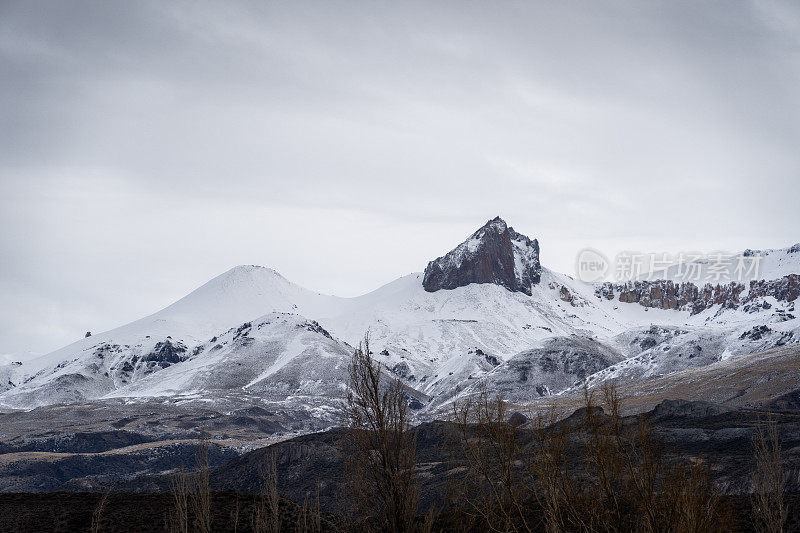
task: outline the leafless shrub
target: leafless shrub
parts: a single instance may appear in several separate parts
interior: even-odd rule
[[[345,472],[353,509],[363,528],[373,528],[392,532],[411,531],[414,525],[419,495],[419,487],[415,477],[416,433],[410,425],[405,389],[397,378],[386,383],[379,366],[370,356],[369,339],[365,339],[355,351],[351,360],[349,386],[347,401],[347,417],[348,427]]]
[[[788,508],[785,498],[785,493],[787,478],[783,463],[779,428],[774,419],[771,418],[759,423],[753,443],[755,466],[752,472],[753,493],[752,500],[755,527],[759,532],[770,533],[782,533],[788,514]]]
[[[585,514],[584,519],[589,521],[591,528],[607,530],[612,524],[624,524],[622,505],[624,501],[622,491],[626,488],[622,481],[622,475],[625,465],[622,451],[618,446],[623,437],[620,435],[621,427],[617,409],[619,405],[619,397],[610,389],[603,389],[603,395],[611,416],[606,417],[601,406],[597,405],[591,392],[586,387],[584,391],[585,413],[585,440],[584,445],[587,472],[594,482],[589,484],[586,489],[591,512]]]
[[[309,512],[309,505],[308,496],[306,496],[303,503],[299,508],[295,525],[295,531],[298,533],[305,533],[309,531],[309,522],[308,518]]]
[[[607,384],[601,390],[603,406],[608,415],[602,415],[587,389],[585,396],[587,412],[586,425],[591,441],[588,453],[595,465],[595,474],[600,490],[592,494],[591,516],[597,518],[595,526],[605,531],[621,527],[648,532],[665,531],[725,531],[729,524],[720,508],[718,492],[711,481],[709,469],[701,462],[687,465],[676,459],[669,459],[646,417],[641,414],[637,424],[625,424],[621,415],[622,401],[614,384]]]

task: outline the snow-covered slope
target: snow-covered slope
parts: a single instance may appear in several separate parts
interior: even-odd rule
[[[183,361],[191,351],[207,342],[211,338],[245,322],[270,312],[296,313],[300,305],[314,314],[326,314],[344,299],[311,292],[288,281],[272,269],[255,266],[238,266],[213,279],[188,295],[154,314],[113,330],[87,337],[54,352],[22,363],[0,366],[0,390],[8,390],[0,398],[0,402],[14,406],[38,405],[95,398],[126,388],[130,383],[173,364]],[[128,375],[124,369],[134,358],[151,358],[147,371]]]
[[[472,284],[450,290],[427,292],[421,285],[421,274],[412,274],[374,292],[349,302],[347,312],[337,316],[320,318],[319,322],[336,336],[340,336],[351,344],[357,342],[368,330],[376,359],[408,380],[409,384],[430,395],[447,394],[456,384],[460,376],[472,375],[473,379],[482,375],[481,371],[472,371],[476,350],[502,363],[519,352],[537,345],[546,339],[566,335],[609,336],[640,323],[648,323],[654,313],[633,309],[628,313],[619,313],[612,303],[595,297],[591,286],[578,283],[566,276],[542,268],[540,283],[534,286],[530,296],[520,292],[513,292],[494,284]]]
[[[753,279],[772,280],[800,272],[800,243],[785,248],[758,250],[748,249],[736,254],[724,252],[703,255],[690,253],[672,257],[673,264],[664,270],[663,265],[650,273],[648,264],[643,265],[645,272],[636,278],[641,280],[658,279],[677,281],[691,281],[702,284],[705,280],[723,284],[735,281],[746,283]],[[721,264],[724,268],[714,269],[715,264]],[[663,260],[656,256],[655,261]]]
[[[212,394],[216,391],[241,390],[274,400],[284,399],[291,395],[320,395],[339,396],[346,379],[350,350],[331,338],[329,333],[315,322],[291,313],[273,312],[243,324],[196,346],[180,364],[174,364],[156,373],[146,373],[146,366],[141,359],[133,372],[144,372],[140,379],[131,379],[131,383],[112,392],[107,396],[132,397],[186,394],[195,395]]]
[[[659,376],[800,340],[800,323],[795,316],[796,278],[800,253],[791,249],[766,253],[765,266],[770,275],[783,274],[780,283],[766,283],[731,294],[709,293],[701,306],[666,305],[671,297],[662,286],[650,285],[624,289],[583,283],[538,265],[538,244],[494,218],[452,252],[431,263],[425,273],[413,273],[357,298],[338,298],[302,289],[268,268],[241,265],[221,275],[161,311],[117,329],[88,337],[45,356],[20,364],[0,365],[0,405],[19,408],[106,398],[146,398],[183,395],[213,400],[230,395],[248,395],[291,405],[312,400],[335,407],[345,395],[346,364],[354,346],[369,332],[373,356],[387,372],[402,379],[427,410],[485,386],[520,401],[563,391],[586,379],[595,384],[606,379],[629,380]],[[453,288],[441,288],[423,282],[434,270],[436,279],[452,282]]]
[[[295,312],[301,304],[315,313],[324,313],[327,308],[335,307],[342,299],[323,295],[304,289],[288,281],[274,270],[260,266],[242,265],[223,273],[169,306],[151,315],[110,331],[87,337],[56,351],[25,363],[26,371],[33,373],[68,359],[73,355],[107,342],[131,346],[138,344],[145,349],[154,345],[159,340],[169,336],[188,345],[194,345],[220,332],[270,311]]]

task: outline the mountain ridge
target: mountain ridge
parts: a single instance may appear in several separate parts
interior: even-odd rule
[[[731,305],[712,299],[701,310],[678,305],[644,305],[659,299],[642,289],[636,298],[623,297],[618,287],[584,283],[540,266],[538,241],[516,232],[497,216],[448,253],[431,262],[425,272],[408,274],[359,297],[345,298],[317,293],[293,284],[273,269],[251,265],[235,266],[158,312],[107,332],[95,334],[32,361],[0,367],[0,405],[15,408],[116,398],[200,398],[216,403],[261,394],[268,401],[332,420],[344,396],[346,357],[367,332],[382,371],[401,380],[423,402],[419,415],[431,414],[486,382],[509,397],[532,398],[562,393],[586,380],[642,379],[717,362],[800,340],[800,324],[793,313],[797,292],[760,290]],[[800,269],[786,261],[800,254],[773,250],[782,271]],[[437,264],[439,288],[425,287],[432,264]],[[476,266],[485,267],[477,281],[470,281]],[[334,371],[325,373],[325,361]]]

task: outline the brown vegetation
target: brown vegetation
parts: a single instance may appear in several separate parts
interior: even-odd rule
[[[614,387],[605,387],[598,402],[594,392],[585,389],[583,408],[564,421],[556,422],[559,417],[552,411],[535,416],[531,430],[513,422],[502,399],[493,398],[484,390],[475,398],[454,407],[454,417],[460,433],[460,453],[465,469],[454,469],[460,489],[454,502],[462,511],[466,527],[498,531],[725,531],[730,525],[710,478],[707,464],[669,461],[646,419],[633,426],[625,424],[620,414],[621,400]]]
[[[321,510],[319,494],[294,505],[291,517],[286,517],[286,501],[280,497],[275,453],[270,453],[265,469],[263,490],[241,509],[238,495],[228,523],[238,532],[242,512],[250,519],[244,530],[256,532],[346,530],[403,532],[445,530],[514,532],[529,531],[567,532],[574,531],[715,532],[743,526],[732,521],[732,511],[712,481],[710,463],[667,452],[646,416],[623,418],[623,401],[615,386],[584,390],[582,407],[567,418],[553,407],[524,415],[510,412],[508,403],[484,390],[470,399],[453,405],[450,428],[445,475],[449,494],[420,515],[421,472],[417,463],[417,430],[410,425],[407,392],[398,378],[387,378],[370,354],[368,337],[352,354],[347,402],[347,430],[342,440],[346,491],[344,515],[333,520]],[[759,428],[754,444],[753,498],[747,522],[764,532],[782,532],[787,519],[786,486],[777,425],[768,423]],[[173,507],[167,529],[183,533],[220,530],[214,523],[208,461],[202,446],[197,455],[197,471],[190,475],[182,470],[172,477]],[[103,512],[102,499],[95,514]]]

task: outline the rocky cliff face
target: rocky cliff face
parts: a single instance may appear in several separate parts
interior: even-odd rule
[[[641,281],[622,283],[604,283],[595,290],[596,296],[611,300],[616,299],[624,303],[638,303],[643,306],[664,309],[690,310],[693,315],[719,303],[724,308],[731,309],[749,305],[753,308],[770,304],[760,300],[769,295],[779,301],[792,302],[800,296],[800,275],[791,274],[776,280],[759,280],[751,281],[747,292],[744,284],[734,282],[716,285],[706,284],[700,287],[689,282],[676,283],[670,280]]]
[[[499,217],[495,217],[479,229],[468,239],[444,256],[430,262],[425,270],[423,284],[426,291],[433,292],[442,289],[452,289],[474,283],[493,283],[504,287],[513,292],[521,292],[530,295],[532,286],[540,281],[541,271],[538,242],[516,232]]]

